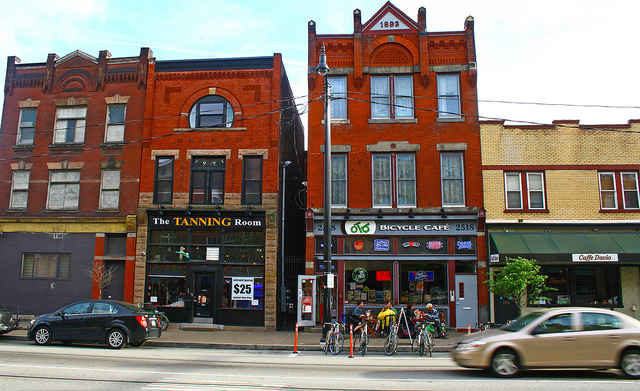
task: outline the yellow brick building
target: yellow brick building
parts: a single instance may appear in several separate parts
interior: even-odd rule
[[[626,125],[580,125],[578,121],[554,121],[552,125],[505,125],[503,121],[481,121],[483,181],[490,269],[495,270],[506,263],[506,258],[518,256],[535,259],[548,277],[547,284],[557,290],[545,294],[552,299],[540,305],[570,305],[603,306],[635,316],[640,300],[640,197],[638,181],[640,166],[640,120],[631,120]],[[515,315],[509,301],[493,298],[492,320],[500,323]]]

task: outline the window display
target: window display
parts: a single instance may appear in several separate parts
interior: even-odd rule
[[[447,279],[447,265],[446,261],[407,261],[405,262],[400,262],[400,301],[404,303],[424,303],[429,302],[433,304],[448,304],[447,294],[448,290]]]
[[[393,278],[393,262],[389,261],[376,261],[372,262],[358,261],[345,261],[346,302],[356,302],[361,300],[367,303],[383,303],[392,300]]]

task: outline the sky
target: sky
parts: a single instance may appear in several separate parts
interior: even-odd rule
[[[547,124],[554,120],[580,120],[581,124],[626,124],[629,119],[640,119],[640,36],[636,27],[640,13],[640,0],[540,0],[536,1],[460,0],[394,0],[393,4],[416,22],[419,7],[427,8],[427,32],[462,31],[467,16],[474,16],[478,78],[479,110],[481,119],[503,119],[511,123]],[[24,63],[44,63],[50,52],[62,57],[78,49],[97,58],[100,50],[107,50],[115,57],[139,56],[141,47],[150,47],[157,60],[270,56],[281,53],[292,88],[300,103],[307,102],[307,25],[310,20],[315,20],[317,34],[353,34],[353,10],[361,9],[363,25],[385,4],[387,0],[326,0],[321,2],[281,0],[31,0],[8,1],[4,0],[0,17],[0,76],[4,87],[7,56],[16,55]]]

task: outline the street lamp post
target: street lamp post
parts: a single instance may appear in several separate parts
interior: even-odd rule
[[[323,324],[330,323],[331,317],[331,288],[329,288],[329,278],[333,277],[331,266],[331,171],[331,137],[330,86],[327,76],[329,72],[329,68],[326,61],[325,48],[323,43],[318,66],[316,70],[319,75],[323,76],[324,90],[324,190],[324,226],[323,230],[324,256],[324,286],[323,309]],[[327,331],[326,325],[323,329],[323,336],[325,336]]]

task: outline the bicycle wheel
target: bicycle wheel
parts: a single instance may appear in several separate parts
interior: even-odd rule
[[[386,354],[387,355],[391,355],[395,353],[397,348],[398,342],[398,337],[395,331],[391,331],[387,337],[385,341],[384,349]]]
[[[158,317],[159,325],[162,331],[166,331],[169,326],[169,321],[165,314],[158,314]]]
[[[336,355],[340,353],[343,347],[344,343],[344,338],[342,334],[340,333],[334,333],[331,338],[329,342],[329,348],[332,354]]]
[[[325,341],[323,347],[322,347],[325,354],[325,355],[328,353],[329,349],[330,342],[333,334],[331,330],[329,331],[328,331],[325,337]]]
[[[366,329],[362,331],[362,336],[360,339],[360,346],[359,350],[363,357],[366,354],[369,340],[368,334],[366,330]]]
[[[426,332],[423,330],[420,334],[420,338],[418,346],[419,355],[422,356],[423,356],[425,352],[426,338]]]
[[[418,332],[412,340],[411,349],[411,350],[413,353],[418,352],[420,337],[420,333]]]

